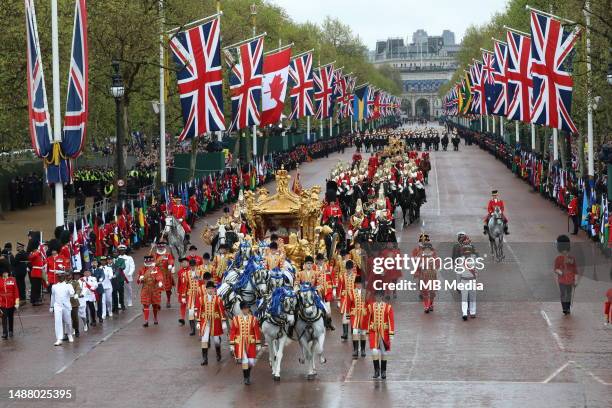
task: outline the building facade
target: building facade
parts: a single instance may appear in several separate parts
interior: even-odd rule
[[[419,117],[439,117],[442,113],[442,102],[438,94],[440,86],[451,79],[454,72],[458,66],[456,58],[461,46],[455,43],[455,34],[449,30],[444,30],[441,36],[430,36],[424,29],[419,29],[412,34],[410,43],[402,38],[390,38],[386,40],[377,42],[375,50],[370,53],[371,62],[376,66],[390,65],[400,72],[403,83],[403,92],[402,96],[408,116]]]

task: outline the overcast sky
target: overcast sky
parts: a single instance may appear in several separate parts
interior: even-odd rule
[[[336,17],[344,23],[352,27],[353,31],[359,34],[362,40],[369,49],[374,49],[375,41],[393,37],[412,38],[412,33],[420,28],[425,29],[429,35],[440,35],[443,29],[449,29],[455,33],[457,43],[461,40],[466,27],[472,24],[482,24],[488,21],[493,14],[504,10],[507,0],[360,0],[267,0],[284,8],[293,20],[300,22],[309,21],[319,23],[327,16]]]

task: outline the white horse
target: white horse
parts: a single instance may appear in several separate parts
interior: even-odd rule
[[[185,239],[185,232],[183,227],[181,223],[172,215],[167,215],[165,218],[165,225],[164,234],[167,238],[169,245],[174,251],[178,259],[183,258],[186,252]]]
[[[494,212],[490,216],[488,223],[488,235],[492,254],[497,262],[499,262],[503,260],[505,256],[503,251],[504,233],[504,229],[503,216],[499,207],[496,207]]]
[[[299,359],[301,363],[307,362],[308,373],[307,376],[308,380],[312,380],[316,376],[315,357],[318,354],[321,365],[327,361],[324,355],[325,328],[324,321],[324,306],[315,288],[307,284],[301,286],[297,293],[298,299],[298,307],[295,331],[302,350],[302,358]]]
[[[262,321],[261,328],[268,345],[269,361],[272,371],[274,381],[280,381],[280,373],[283,354],[285,346],[289,344],[291,340],[289,336],[290,328],[295,324],[295,310],[297,302],[296,296],[292,289],[288,287],[278,287],[273,292],[265,311]]]

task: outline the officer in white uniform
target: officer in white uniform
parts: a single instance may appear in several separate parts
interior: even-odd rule
[[[103,301],[105,306],[103,310],[103,318],[106,318],[106,316],[113,317],[112,308],[112,295],[113,289],[111,280],[114,274],[112,267],[110,264],[110,258],[104,258],[103,263],[102,270],[103,268],[105,278],[102,282],[102,284],[104,291]]]
[[[84,272],[84,276],[79,279],[79,283],[81,287],[81,291],[82,297],[79,301],[85,302],[85,307],[86,309],[85,314],[86,316],[84,324],[84,331],[87,332],[89,324],[96,325],[96,319],[95,306],[94,306],[96,299],[95,294],[95,290],[97,287],[97,280],[91,275],[91,271],[87,270]]]
[[[70,299],[76,294],[73,287],[65,282],[66,274],[62,271],[57,273],[58,282],[52,286],[51,295],[50,312],[54,314],[56,341],[53,345],[57,346],[61,345],[64,333],[68,333],[68,341],[73,343],[72,329],[71,312],[72,308]]]
[[[127,293],[127,306],[130,307],[132,306],[133,298],[133,290],[132,285],[133,279],[133,275],[135,271],[135,264],[133,258],[129,255],[126,254],[127,248],[124,244],[118,246],[118,249],[120,254],[119,257],[123,259],[125,263],[124,273],[126,277],[127,281],[125,284],[125,289]]]

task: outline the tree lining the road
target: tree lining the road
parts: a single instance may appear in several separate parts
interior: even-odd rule
[[[105,0],[88,2],[90,84],[88,136],[87,148],[91,147],[93,138],[100,146],[115,132],[115,106],[109,91],[112,73],[111,63],[114,58],[120,62],[125,88],[123,111],[124,128],[127,135],[132,129],[154,135],[158,134],[158,117],[153,113],[151,101],[159,100],[159,31],[160,23],[159,0]],[[224,13],[221,20],[222,46],[250,37],[252,32],[250,6],[254,1],[257,5],[257,32],[266,31],[265,49],[277,48],[280,38],[283,44],[294,42],[294,53],[314,49],[315,66],[336,60],[336,66],[344,66],[344,73],[352,72],[359,77],[358,83],[366,81],[393,94],[401,94],[401,83],[396,75],[388,70],[380,72],[367,59],[367,49],[356,34],[338,19],[329,17],[321,24],[293,22],[283,9],[264,0],[233,0],[220,2]],[[16,6],[14,2],[0,2],[0,19],[3,23],[3,40],[0,44],[0,117],[0,151],[8,151],[29,146],[25,46],[25,17],[23,5]],[[216,12],[216,0],[165,0],[166,28],[177,27]],[[73,23],[74,0],[58,0],[60,47],[60,69],[62,112],[64,107]],[[46,75],[49,104],[52,110],[50,1],[35,1],[42,56]],[[174,134],[183,126],[172,63],[164,63],[169,71],[168,80],[167,131]],[[227,76],[224,68],[224,90],[225,106],[230,107]],[[230,109],[226,109],[226,119],[229,123]]]

